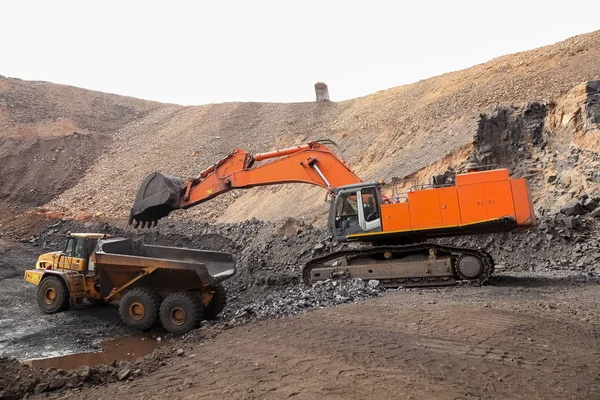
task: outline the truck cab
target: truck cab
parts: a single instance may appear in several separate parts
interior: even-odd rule
[[[102,302],[100,294],[99,281],[95,275],[94,266],[90,258],[96,246],[98,239],[107,237],[108,235],[97,233],[70,233],[63,251],[50,252],[40,255],[34,269],[26,270],[24,274],[25,281],[38,286],[38,303],[44,312],[51,313],[79,304],[85,296],[91,303]]]
[[[36,269],[49,270],[69,270],[82,272],[86,272],[90,266],[93,272],[93,264],[89,265],[90,257],[96,246],[98,238],[108,237],[108,235],[96,233],[71,233],[68,237],[65,247],[63,251],[59,251],[47,253],[40,255],[36,264]]]

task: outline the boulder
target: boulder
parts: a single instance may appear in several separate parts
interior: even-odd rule
[[[34,389],[34,394],[37,395],[48,390],[48,384],[44,383],[39,383],[41,384],[36,385]]]
[[[65,378],[60,376],[56,376],[52,378],[49,383],[49,389],[54,390],[62,388],[65,384]]]
[[[587,210],[578,202],[571,202],[561,209],[560,212],[566,215],[566,216],[581,215],[587,212]]]
[[[594,209],[598,208],[598,203],[596,202],[592,199],[589,197],[582,201],[582,205],[586,210],[590,212],[596,210]]]
[[[564,219],[565,226],[569,229],[576,229],[579,225],[579,221],[577,217],[572,216]]]
[[[117,374],[119,380],[121,381],[126,379],[130,375],[131,371],[130,369],[124,369],[120,371],[119,370],[118,376]]]
[[[85,381],[90,378],[91,374],[91,371],[89,366],[82,366],[75,370],[75,374],[80,377],[83,381]]]

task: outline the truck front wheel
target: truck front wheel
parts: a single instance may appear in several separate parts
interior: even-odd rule
[[[163,326],[168,332],[179,335],[184,334],[197,327],[199,327],[204,315],[204,308],[199,298],[188,292],[176,292],[167,296],[162,303],[160,309],[160,319]]]
[[[38,303],[42,311],[46,313],[55,313],[67,309],[69,305],[69,291],[66,284],[63,279],[58,276],[51,276],[44,278],[38,287]]]
[[[135,288],[126,292],[122,298],[119,307],[119,312],[124,325],[141,330],[148,330],[157,322],[160,300],[160,296],[156,293],[146,288]]]

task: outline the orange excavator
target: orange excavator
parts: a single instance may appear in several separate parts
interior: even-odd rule
[[[471,166],[466,173],[456,174],[454,185],[424,185],[410,187],[406,193],[389,197],[382,193],[382,182],[364,182],[327,146],[336,144],[324,139],[291,148],[253,155],[238,148],[196,177],[186,180],[156,172],[144,180],[139,190],[130,214],[129,224],[151,227],[174,210],[188,208],[211,199],[230,190],[289,183],[306,183],[320,186],[326,189],[331,203],[328,224],[331,240],[341,242],[367,242],[373,245],[333,252],[309,261],[303,269],[303,280],[308,284],[328,279],[345,278],[376,279],[383,287],[434,286],[467,283],[482,284],[493,273],[494,265],[491,256],[480,249],[447,246],[428,241],[435,238],[524,230],[533,226],[536,222],[528,184],[524,178],[510,179],[508,169],[489,169]]]

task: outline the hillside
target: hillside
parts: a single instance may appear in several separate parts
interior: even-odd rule
[[[112,145],[115,136],[123,127],[156,109],[164,106],[158,103],[123,97],[56,84],[8,79],[0,76],[0,147],[0,201],[9,202],[14,205],[36,206],[44,204],[77,182],[93,164],[101,153]]]
[[[256,152],[298,144],[312,139],[329,138],[337,142],[342,155],[363,179],[389,179],[415,174],[423,180],[448,168],[461,166],[472,155],[474,141],[481,127],[480,113],[487,114],[490,120],[497,116],[497,107],[515,106],[514,114],[528,103],[562,102],[572,89],[583,82],[600,78],[600,30],[535,50],[501,57],[480,65],[344,102],[279,104],[267,103],[230,103],[188,107],[154,103],[57,85],[0,78],[0,136],[10,145],[3,146],[0,155],[3,197],[14,205],[39,206],[49,201],[46,207],[74,215],[84,212],[103,213],[106,217],[125,219],[141,179],[154,170],[184,177],[192,176],[236,147]],[[229,222],[255,217],[270,220],[290,216],[318,222],[327,210],[322,189],[301,185],[288,185],[233,193],[185,212],[184,219]],[[545,134],[564,125],[556,124],[555,107],[545,108],[542,118]],[[564,134],[569,144],[576,133],[575,127]],[[581,94],[574,107],[584,107],[585,95]],[[590,151],[597,151],[597,142],[589,141]],[[535,190],[544,189],[541,180]],[[538,197],[549,198],[544,191]],[[174,218],[183,218],[180,211]]]

